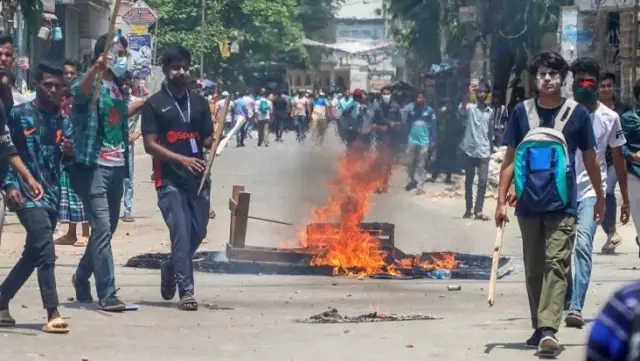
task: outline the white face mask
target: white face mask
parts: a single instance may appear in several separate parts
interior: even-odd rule
[[[169,78],[172,79],[173,79],[178,76],[187,76],[189,75],[189,71],[186,71],[182,68],[178,70],[171,69],[169,72]]]
[[[536,79],[536,85],[538,90],[542,92],[549,93],[554,92],[562,86],[562,79],[559,73],[556,71],[546,67],[540,67],[537,72]],[[547,79],[551,79],[548,82]]]

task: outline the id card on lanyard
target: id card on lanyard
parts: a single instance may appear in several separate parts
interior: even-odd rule
[[[171,92],[167,88],[166,90],[172,99],[176,108],[182,119],[184,123],[190,124],[191,112],[190,100],[190,96],[189,91],[186,92],[187,96],[187,114],[186,119],[184,113],[179,106],[175,98]],[[193,154],[197,154],[198,152],[197,142],[193,136],[190,136],[189,140],[190,142],[191,150]]]

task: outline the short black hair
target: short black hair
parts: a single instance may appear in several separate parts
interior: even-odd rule
[[[584,73],[595,76],[597,81],[601,80],[600,79],[600,66],[598,62],[595,58],[591,57],[579,57],[571,66],[571,71],[574,75],[577,73]]]
[[[1,36],[0,34],[0,45],[4,45],[8,43],[9,44],[13,45],[14,44],[13,39],[11,35],[2,34]]]
[[[63,66],[71,66],[78,70],[80,69],[80,65],[79,62],[76,61],[71,59],[66,59],[63,64]]]
[[[491,87],[488,82],[484,81],[480,81],[477,86],[477,91],[486,91],[487,93],[491,93]]]
[[[535,56],[529,66],[528,70],[531,75],[536,76],[539,68],[542,67],[547,67],[560,73],[562,79],[565,79],[567,74],[569,70],[569,65],[565,59],[557,52],[553,51],[545,51]]]
[[[637,100],[640,95],[640,80],[638,80],[635,84],[633,88],[633,93],[636,100]]]
[[[6,74],[8,82],[9,85],[15,87],[16,85],[17,80],[15,74],[11,72],[10,72]]]
[[[45,74],[50,74],[62,77],[63,75],[63,70],[62,66],[54,63],[48,62],[42,62],[37,65],[34,78],[37,83],[41,82]]]
[[[122,79],[125,80],[133,80],[133,73],[130,71],[126,71]]]
[[[97,38],[95,45],[94,46],[94,59],[96,59],[108,49],[105,49],[106,42],[108,34],[104,34]],[[118,37],[118,38],[120,42],[125,49],[128,48],[128,43],[125,37],[121,36]],[[115,33],[114,36],[116,35]]]
[[[174,45],[167,48],[163,53],[161,60],[162,66],[165,67],[169,66],[173,62],[179,60],[186,60],[189,65],[191,64],[191,54],[189,50],[182,46],[178,45]]]
[[[609,80],[609,79],[615,84],[613,85],[617,84],[617,79],[616,75],[613,72],[605,71],[600,74],[600,81]]]

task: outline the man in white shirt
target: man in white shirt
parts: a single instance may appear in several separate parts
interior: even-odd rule
[[[308,128],[308,115],[310,112],[310,103],[305,94],[303,90],[299,90],[298,97],[292,100],[291,113],[294,123],[296,127],[296,137],[299,142],[305,139]]]
[[[621,222],[624,224],[628,222],[630,214],[625,162],[621,148],[626,142],[618,114],[598,101],[598,93],[600,73],[600,68],[596,59],[586,57],[578,59],[571,67],[574,78],[574,99],[589,109],[596,141],[596,153],[598,157],[602,180],[603,194],[606,188],[607,170],[605,154],[608,145],[611,149],[614,167],[618,176],[623,202],[621,209]],[[580,328],[584,326],[584,322],[581,312],[583,308],[592,270],[592,259],[593,241],[597,226],[601,219],[594,219],[594,207],[596,203],[596,193],[590,181],[579,150],[577,151],[575,161],[577,204],[577,233],[572,263],[575,268],[575,275],[568,285],[568,294],[570,301],[569,312],[565,318],[566,326]],[[567,276],[571,278],[570,271]]]
[[[269,129],[268,124],[271,119],[273,112],[273,107],[272,103],[267,96],[266,89],[262,88],[255,102],[254,107],[254,111],[258,133],[258,147],[260,147],[264,144],[265,148],[269,146],[268,137],[269,133]]]
[[[232,129],[233,125],[234,106],[234,102],[230,100],[229,108],[226,115],[224,126],[224,134],[228,133]],[[224,105],[227,99],[230,95],[228,91],[223,91],[221,95],[222,99],[217,102],[216,107],[216,112],[224,110]]]

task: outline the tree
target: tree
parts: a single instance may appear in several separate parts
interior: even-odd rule
[[[459,59],[463,63],[470,61],[478,42],[486,46],[493,70],[493,89],[504,95],[508,86],[516,86],[508,83],[512,74],[519,75],[526,67],[527,61],[539,46],[541,37],[544,33],[556,31],[558,26],[558,13],[563,0],[531,0],[523,2],[510,0],[479,0],[473,1],[451,0],[389,0],[389,10],[398,25],[393,33],[400,44],[416,59],[424,59],[424,65],[435,63],[439,56],[441,37],[445,40],[445,51],[448,56]],[[462,5],[477,4],[477,18],[468,24],[462,24],[459,19],[459,11]],[[432,53],[439,53],[437,57]]]
[[[149,5],[157,11],[159,24],[157,38],[158,44],[157,51],[160,52],[169,45],[180,44],[191,50],[194,55],[193,64],[196,71],[202,66],[197,55],[204,51],[204,65],[205,73],[212,77],[226,81],[233,81],[240,77],[242,64],[248,62],[278,62],[304,58],[305,54],[302,45],[303,33],[302,26],[296,22],[299,10],[295,0],[282,0],[275,2],[263,0],[206,0],[204,31],[201,27],[202,6],[200,0],[148,0]],[[220,57],[219,42],[236,42],[241,50],[227,59]]]

